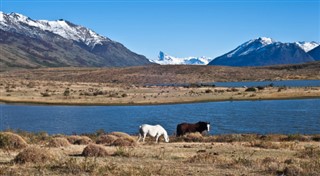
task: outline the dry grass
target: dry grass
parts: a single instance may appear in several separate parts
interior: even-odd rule
[[[190,134],[188,138],[199,138],[200,142],[195,142],[189,139],[190,142],[185,142],[182,136],[176,140],[172,137],[174,142],[166,143],[140,143],[133,147],[121,147],[112,145],[110,146],[91,144],[87,146],[81,145],[73,145],[57,148],[39,147],[42,142],[38,144],[34,144],[25,149],[9,151],[0,148],[0,175],[201,175],[268,175],[272,176],[277,175],[317,175],[320,171],[320,148],[317,141],[305,141],[304,138],[299,137],[300,141],[295,138],[284,135],[256,135],[252,134],[234,135],[201,136],[198,134]],[[128,138],[127,134],[112,133],[121,138]],[[313,139],[317,135],[303,136],[309,139]],[[77,137],[71,137],[75,142]],[[28,163],[26,164],[14,164],[16,163]],[[289,137],[291,141],[287,141]]]
[[[101,135],[99,136],[96,142],[98,144],[103,144],[109,146],[136,146],[137,144],[135,138],[125,133],[121,132],[113,132],[109,134]]]
[[[56,151],[50,150],[46,148],[42,148],[37,146],[31,146],[23,150],[14,158],[14,162],[19,164],[30,163],[42,163],[58,161],[60,159],[62,154]]]
[[[9,132],[1,132],[0,135],[0,148],[10,150],[17,149],[21,149],[27,147],[28,144],[27,143],[22,137],[16,134]]]
[[[72,135],[73,136],[68,136],[67,139],[71,144],[81,145],[85,145],[89,144],[93,142],[94,141],[90,140],[92,139],[86,136],[82,136]]]
[[[118,137],[114,135],[110,134],[105,134],[107,135],[100,135],[97,140],[96,143],[98,144],[102,144],[110,146],[114,143],[114,141],[118,139]]]
[[[89,144],[89,145],[85,147],[81,155],[87,157],[104,157],[112,155],[108,152],[102,145],[93,144]]]
[[[305,97],[320,97],[320,92],[318,87],[296,87],[288,88],[279,92],[277,87],[267,87],[253,93],[245,92],[245,88],[238,88],[236,92],[229,88],[201,86],[199,87],[189,87],[185,86],[178,87],[146,86],[138,86],[130,84],[121,84],[98,82],[77,82],[70,82],[52,81],[44,79],[38,80],[28,80],[13,76],[11,77],[1,77],[2,86],[0,86],[0,101],[9,102],[59,104],[99,104],[104,105],[109,104],[152,104],[175,103],[200,102],[205,101],[239,100],[252,100],[275,99],[300,98]],[[42,92],[50,93],[50,96],[42,96]],[[31,82],[33,86],[28,86]],[[69,94],[66,95],[66,89]],[[64,78],[69,76],[63,76]]]
[[[56,138],[52,138],[49,142],[47,146],[50,147],[67,147],[71,145],[67,139],[63,137],[54,137]]]

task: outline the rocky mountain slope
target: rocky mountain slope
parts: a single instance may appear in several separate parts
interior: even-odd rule
[[[40,20],[34,20],[21,14],[13,13],[8,14],[0,12],[0,34],[1,63],[0,65],[2,69],[13,68],[26,68],[49,67],[75,66],[80,67],[115,67],[143,65],[152,64],[145,56],[134,53],[121,44],[106,37],[104,37],[87,28],[62,19],[54,21]]]

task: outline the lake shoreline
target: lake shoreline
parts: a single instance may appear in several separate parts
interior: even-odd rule
[[[14,100],[15,101],[0,99],[0,104],[7,104],[20,105],[18,104],[25,105],[37,105],[58,106],[136,106],[161,105],[165,105],[186,104],[200,103],[215,102],[219,102],[246,101],[258,101],[279,100],[289,100],[310,99],[320,99],[320,96],[303,96],[299,97],[293,96],[291,97],[271,98],[266,98],[260,99],[262,98],[256,99],[228,99],[208,100],[189,101],[177,102],[168,102],[160,103],[162,102],[152,103],[128,103],[130,102],[122,103],[84,103],[64,102],[52,102],[38,101],[34,101]]]

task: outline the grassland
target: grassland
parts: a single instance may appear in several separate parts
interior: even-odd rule
[[[112,105],[117,104],[147,104],[180,103],[210,101],[235,100],[287,99],[288,98],[309,98],[320,97],[320,87],[290,88],[264,87],[257,88],[253,91],[249,91],[245,88],[237,88],[237,89],[217,87],[201,87],[197,86],[179,87],[146,86],[146,84],[169,84],[186,83],[192,85],[197,85],[194,83],[203,83],[219,81],[248,81],[271,80],[312,79],[320,79],[320,62],[316,62],[311,64],[306,64],[286,66],[262,67],[247,67],[243,68],[210,66],[164,66],[156,65],[141,67],[111,68],[54,68],[27,70],[14,70],[0,73],[0,101],[4,102],[23,103],[66,104]]]
[[[299,175],[312,175],[317,176],[320,172],[320,156],[319,135],[312,135],[308,136],[302,135],[271,135],[237,134],[210,136],[206,136],[202,137],[199,133],[191,134],[177,138],[173,136],[170,137],[170,143],[163,143],[163,138],[159,144],[155,144],[149,137],[145,143],[136,143],[137,136],[124,135],[126,139],[134,140],[130,146],[123,142],[116,145],[101,142],[101,136],[112,135],[103,133],[89,134],[84,137],[91,139],[86,144],[76,143],[71,139],[84,136],[69,136],[57,135],[51,136],[44,133],[33,134],[25,132],[18,132],[18,134],[28,144],[22,148],[11,147],[10,142],[3,137],[5,133],[3,131],[0,135],[0,175],[226,175],[230,176],[245,175],[279,175],[283,174],[288,176]],[[56,138],[63,139],[67,139],[71,143],[59,146],[51,145],[51,141]],[[95,146],[99,148],[99,152],[104,151],[104,155],[99,155],[87,156],[84,151],[89,146],[93,146],[89,152],[98,154]]]

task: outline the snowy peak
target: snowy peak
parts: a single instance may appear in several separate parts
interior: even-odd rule
[[[261,48],[274,43],[277,42],[273,40],[273,39],[265,37],[260,37],[255,39],[250,40],[239,46],[235,49],[228,53],[227,52],[227,57],[233,57],[246,55]]]
[[[93,31],[89,29],[82,26],[76,25],[70,22],[61,19],[56,21],[38,20],[34,20],[21,14],[15,13],[6,14],[0,11],[0,29],[7,31],[14,31],[18,33],[29,33],[29,35],[35,35],[34,28],[44,31],[48,31],[58,35],[66,39],[75,40],[73,41],[82,42],[89,46],[93,48],[97,44],[101,44],[105,41],[112,41],[105,37],[99,35]]]
[[[207,65],[212,59],[213,58],[203,57],[195,57],[179,58],[171,56],[168,55],[161,51],[160,50],[158,57],[158,59],[154,60],[149,60],[152,62],[157,63],[161,65]]]
[[[317,47],[318,45],[319,47],[319,43],[312,41],[313,42],[308,42],[302,41],[304,42],[295,42],[295,44],[299,46],[301,48],[306,52],[308,52]]]
[[[216,65],[239,66],[261,66],[283,64],[295,64],[309,62],[314,60],[308,53],[307,55],[306,49],[314,47],[315,43],[311,44],[309,42],[291,43],[287,43],[277,42],[270,38],[264,37],[260,37],[246,42],[239,46],[235,49],[225,54],[214,59],[209,65]]]

